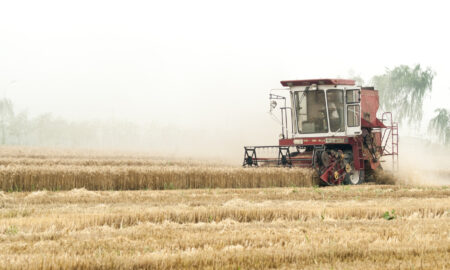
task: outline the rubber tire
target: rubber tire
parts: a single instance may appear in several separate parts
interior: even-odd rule
[[[363,170],[359,170],[359,175],[359,177],[358,181],[353,181],[352,183],[350,176],[351,178],[352,174],[346,174],[345,178],[344,179],[344,184],[349,185],[358,185],[364,183],[365,175],[365,171]],[[351,173],[353,173],[358,171],[355,171]]]

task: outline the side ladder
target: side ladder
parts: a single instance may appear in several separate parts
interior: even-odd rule
[[[399,163],[398,159],[399,155],[398,149],[399,149],[398,143],[399,143],[398,124],[397,122],[393,122],[392,125],[392,162],[393,170],[398,171],[399,169]]]
[[[392,155],[392,171],[399,171],[399,143],[398,122],[393,122],[392,113],[390,112],[384,112],[382,116],[382,122],[386,127],[382,133],[381,142],[381,150],[382,156],[387,156]]]

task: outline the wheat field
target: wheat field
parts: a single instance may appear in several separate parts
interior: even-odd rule
[[[318,188],[214,189],[149,191],[90,191],[83,189],[54,192],[47,191],[0,193],[0,269],[174,269],[178,268],[195,269],[261,269],[278,268],[349,269],[445,269],[449,267],[450,238],[449,231],[450,216],[449,212],[450,190],[440,187],[422,187],[372,186]]]
[[[170,189],[215,188],[252,188],[298,186],[313,186],[315,179],[313,170],[294,168],[290,169],[280,168],[243,168],[239,166],[234,166],[194,160],[168,159],[117,153],[89,152],[69,152],[50,150],[19,148],[6,148],[2,153],[0,160],[0,189],[6,191],[63,190],[70,190],[76,188],[85,188],[89,190],[113,190]]]
[[[276,269],[446,269],[450,267],[450,189],[446,186],[423,186],[410,184],[345,186],[321,188],[314,185],[312,171],[273,168],[243,169],[239,167],[194,160],[175,160],[117,153],[93,153],[22,148],[4,149],[0,162],[0,269]]]

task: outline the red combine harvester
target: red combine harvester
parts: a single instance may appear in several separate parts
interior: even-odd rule
[[[355,86],[355,81],[342,79],[312,79],[310,80],[299,80],[281,81],[282,86],[287,87],[281,90],[289,90],[291,107],[286,106],[286,97],[271,93],[271,111],[277,107],[277,100],[284,102],[284,106],[279,108],[281,113],[282,132],[277,146],[244,146],[245,152],[243,166],[271,166],[304,167],[314,168],[318,173],[321,185],[359,184],[370,178],[376,170],[381,169],[381,157],[391,155],[393,170],[398,169],[398,124],[393,121],[391,112],[383,112],[380,119],[376,118],[379,105],[378,91],[371,87],[363,87]],[[272,153],[271,157],[263,157],[260,152],[268,154]]]

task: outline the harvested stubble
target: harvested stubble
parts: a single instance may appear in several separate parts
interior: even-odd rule
[[[84,187],[90,190],[125,190],[148,189],[181,189],[204,188],[246,188],[300,186],[312,186],[314,178],[312,170],[302,169],[292,169],[274,168],[246,169],[237,167],[163,166],[80,166],[73,165],[67,166],[58,165],[54,166],[35,166],[13,165],[13,166],[0,166],[0,189],[6,191],[29,191],[46,189],[51,190],[67,190]]]
[[[311,188],[235,189],[155,191],[91,191],[80,189],[62,192],[39,191],[30,193],[0,193],[0,268],[11,269],[39,268],[44,269],[200,269],[266,269],[270,268],[345,269],[443,269],[449,268],[450,237],[448,225],[449,221],[450,190],[446,188],[381,186],[336,187],[323,189]],[[383,212],[395,210],[395,218],[390,220],[383,219]]]

